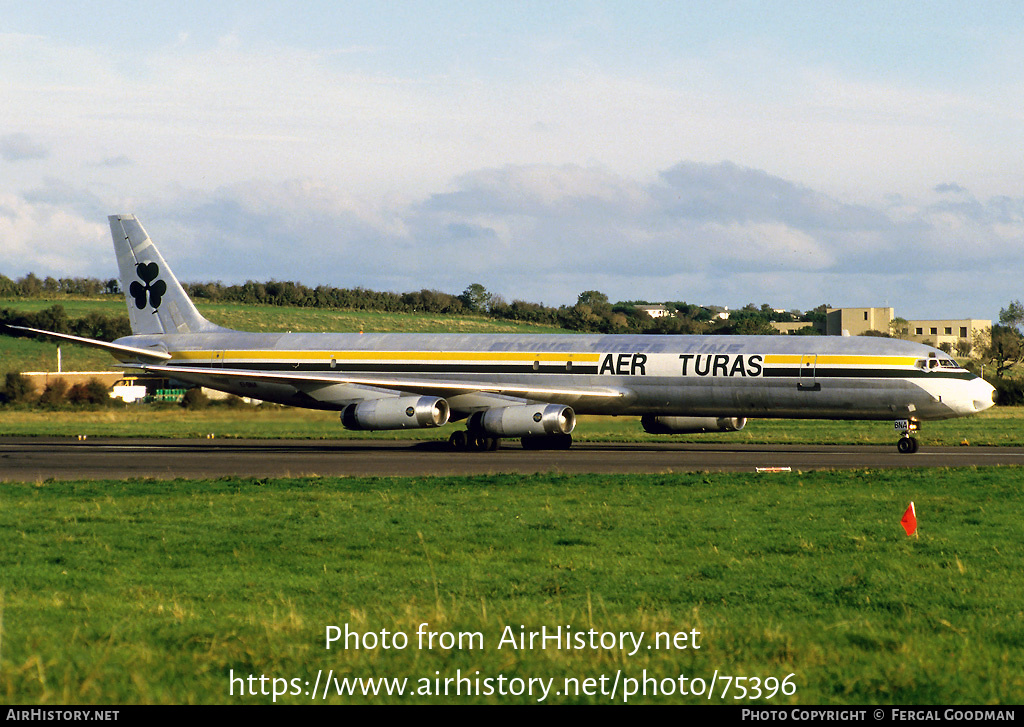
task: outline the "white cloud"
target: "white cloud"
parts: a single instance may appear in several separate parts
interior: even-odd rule
[[[9,162],[13,162],[46,158],[49,153],[45,147],[33,141],[29,134],[15,133],[0,137],[0,157]]]
[[[116,273],[110,246],[109,227],[101,220],[85,219],[65,207],[44,202],[29,202],[13,195],[0,194],[0,265],[0,270],[10,277],[18,277],[28,272],[34,272],[41,277],[54,276],[104,275],[97,272],[97,261],[109,258],[106,277]]]
[[[345,35],[333,46],[305,47],[249,34],[245,23],[204,28],[171,22],[164,33],[76,41],[30,34],[0,36],[0,88],[5,104],[0,262],[6,271],[112,274],[103,216],[112,212],[137,212],[153,234],[178,248],[168,256],[182,276],[230,280],[273,277],[404,290],[428,286],[457,292],[476,279],[507,297],[571,303],[580,289],[602,289],[614,298],[684,299],[735,305],[765,301],[784,307],[810,307],[825,299],[870,304],[882,298],[924,306],[944,291],[990,311],[1021,295],[1011,275],[1024,264],[1024,216],[1020,191],[1020,64],[998,61],[982,87],[936,83],[821,62],[775,38],[742,47],[731,38],[649,55],[664,62],[623,64],[587,40],[615,33],[610,19],[600,35],[578,37],[550,28],[541,36],[504,38],[500,54],[487,47],[487,33],[474,40],[468,61],[452,48],[424,69],[407,62],[398,37]],[[57,259],[47,241],[54,233],[77,240]]]
[[[730,265],[740,270],[751,269],[778,269],[790,271],[823,270],[831,268],[835,263],[834,253],[810,234],[776,222],[732,223],[726,225],[710,224],[707,229],[708,235],[717,239],[713,254],[708,254],[708,259],[714,267]]]
[[[600,289],[614,299],[682,300],[737,306],[750,302],[805,309],[826,301],[841,305],[895,305],[904,316],[964,315],[990,317],[1009,300],[1020,297],[1018,277],[1006,272],[1024,267],[1024,199],[1003,197],[981,202],[964,190],[926,200],[900,199],[885,207],[852,205],[772,175],[728,163],[709,165],[689,162],[673,166],[653,181],[636,180],[600,168],[536,165],[479,170],[453,180],[450,188],[420,200],[359,198],[320,179],[238,184],[210,192],[191,190],[167,199],[109,200],[55,181],[21,196],[4,195],[0,209],[0,232],[5,242],[0,264],[5,274],[88,274],[103,278],[114,272],[104,213],[137,212],[179,275],[188,280],[294,279],[305,283],[406,291],[429,287],[455,293],[474,281],[507,298],[571,304],[580,290]]]
[[[484,168],[581,165],[635,178],[648,177],[678,158],[707,163],[730,158],[827,191],[870,198],[880,182],[886,191],[926,189],[954,169],[965,170],[961,182],[983,190],[988,182],[974,171],[978,158],[1002,175],[1020,166],[999,147],[989,146],[993,116],[1006,121],[1020,115],[1006,101],[854,79],[780,55],[762,52],[737,59],[681,58],[670,66],[631,73],[571,65],[491,77],[465,69],[430,75],[375,71],[348,62],[352,54],[254,42],[236,33],[208,46],[173,39],[156,47],[74,46],[35,36],[13,36],[0,63],[9,124],[38,131],[37,145],[60,148],[60,165],[70,170],[107,158],[132,158],[140,172],[134,181],[153,191],[160,185],[180,184],[209,190],[250,180],[315,177],[377,195],[390,191],[423,195],[436,190],[439,182]]]

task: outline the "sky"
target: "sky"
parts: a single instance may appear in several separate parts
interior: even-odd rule
[[[902,318],[998,318],[1000,308],[1024,296],[1024,8],[1021,2],[629,2],[216,2],[0,2],[0,275],[115,276],[107,214],[136,213],[180,279],[190,281],[283,280],[404,292],[426,288],[457,294],[473,282],[506,299],[572,305],[581,291],[600,290],[612,299],[808,310],[817,306],[892,306]]]

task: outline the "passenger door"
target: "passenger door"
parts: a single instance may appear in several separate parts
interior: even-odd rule
[[[803,391],[820,391],[821,387],[816,378],[816,373],[817,355],[813,354],[803,354],[801,359],[797,389]]]

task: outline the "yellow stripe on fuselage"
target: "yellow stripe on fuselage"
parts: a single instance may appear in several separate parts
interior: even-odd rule
[[[913,366],[920,359],[916,357],[900,356],[839,355],[816,354],[797,355],[767,354],[764,358],[764,364],[791,365],[801,365],[812,359],[818,365],[882,366]]]
[[[556,361],[597,362],[601,355],[596,353],[554,353],[478,352],[412,351],[287,351],[265,350],[236,351],[231,350],[209,350],[205,351],[182,351],[172,352],[172,357],[177,360],[206,360],[216,355],[223,358],[237,360],[320,360],[335,359],[339,361],[364,360],[387,361],[419,361],[430,360],[453,361],[536,361],[547,362]]]

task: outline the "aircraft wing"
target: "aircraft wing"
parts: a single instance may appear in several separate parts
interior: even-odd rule
[[[165,351],[154,349],[147,349],[121,345],[99,340],[27,327],[6,324],[7,328],[36,334],[102,349],[107,351],[116,356],[119,354],[157,361],[164,361],[173,358]]]
[[[315,388],[340,384],[349,384],[387,389],[402,392],[447,397],[480,392],[532,399],[549,400],[572,398],[592,398],[615,399],[630,395],[628,390],[609,387],[551,387],[512,383],[424,378],[412,378],[385,375],[367,376],[359,375],[273,372],[239,369],[224,369],[144,364],[125,364],[120,367],[138,369],[188,381],[221,378],[289,384],[301,389]]]

